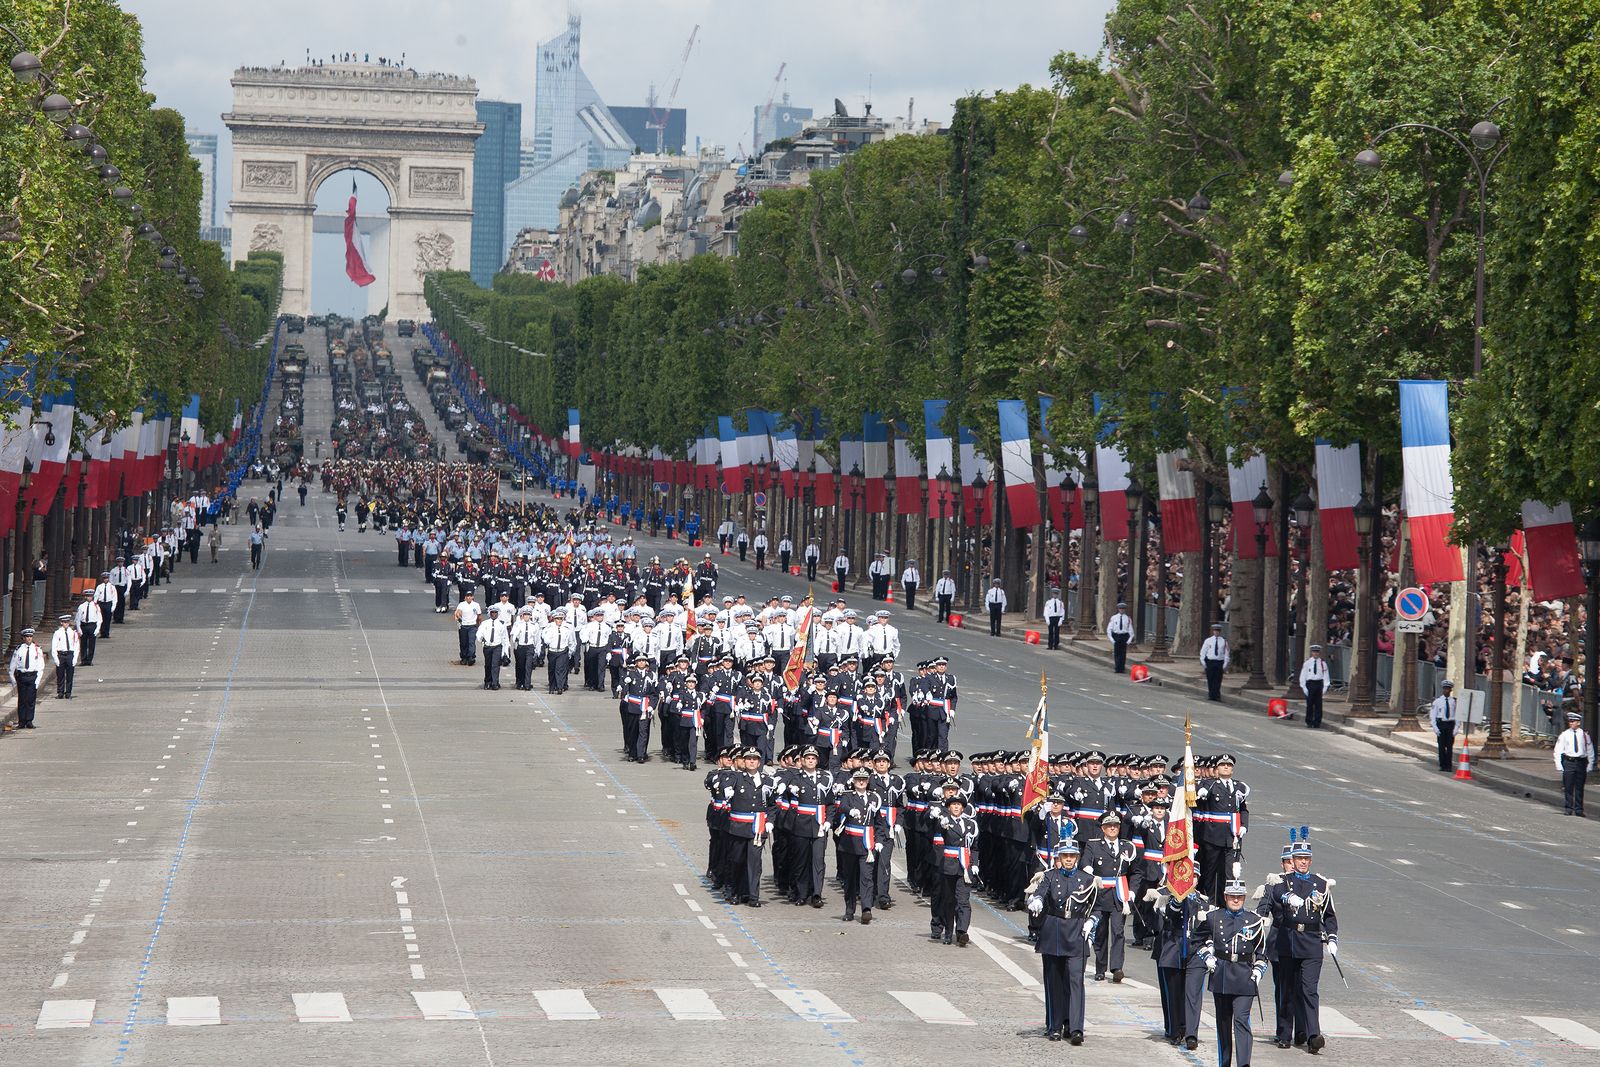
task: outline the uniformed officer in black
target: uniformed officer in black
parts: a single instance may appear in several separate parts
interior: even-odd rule
[[[1193,1050],[1198,1047],[1198,1030],[1206,972],[1199,957],[1204,935],[1203,920],[1210,906],[1200,891],[1193,891],[1180,901],[1165,887],[1147,891],[1155,904],[1156,928],[1155,947],[1152,954],[1158,969],[1158,983],[1163,1007],[1164,1035],[1174,1044]]]
[[[1089,942],[1095,923],[1093,910],[1097,887],[1094,877],[1076,868],[1080,852],[1078,844],[1070,839],[1057,846],[1054,858],[1056,867],[1045,874],[1027,902],[1028,910],[1042,920],[1034,951],[1043,957],[1043,982],[1045,994],[1046,1036],[1054,1042],[1065,1036],[1074,1046],[1082,1044],[1084,1020],[1084,971]]]
[[[1218,1040],[1217,1067],[1250,1067],[1253,1046],[1250,1015],[1252,1003],[1257,997],[1259,983],[1267,968],[1266,943],[1272,919],[1243,908],[1247,887],[1235,876],[1224,884],[1223,906],[1207,914],[1203,927],[1205,942],[1200,951],[1200,957],[1208,973],[1213,995]]]
[[[1304,1024],[1307,1050],[1316,1054],[1327,1044],[1319,1026],[1319,987],[1324,949],[1336,958],[1338,954],[1338,922],[1331,894],[1333,882],[1311,872],[1313,856],[1306,827],[1301,827],[1298,835],[1292,838],[1291,859],[1294,870],[1265,892],[1257,913],[1272,918],[1276,951],[1287,988],[1286,995],[1297,1029]],[[1278,1047],[1287,1047],[1279,1033]]]
[[[1084,872],[1095,876],[1099,888],[1094,908],[1098,924],[1094,943],[1095,961],[1095,981],[1105,981],[1109,967],[1112,982],[1122,982],[1125,950],[1125,921],[1131,910],[1131,881],[1140,856],[1132,843],[1121,839],[1122,817],[1117,811],[1108,811],[1100,817],[1101,839],[1088,842],[1083,848],[1081,862]]]

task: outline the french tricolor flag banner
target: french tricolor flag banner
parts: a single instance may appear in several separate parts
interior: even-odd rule
[[[1040,420],[1040,436],[1044,443],[1043,458],[1048,515],[1057,530],[1082,528],[1081,504],[1078,495],[1080,491],[1075,488],[1071,494],[1073,499],[1069,501],[1069,494],[1065,488],[1066,472],[1057,462],[1053,448],[1055,441],[1048,427],[1048,414],[1053,403],[1053,397],[1042,395],[1038,399]]]
[[[1160,506],[1162,548],[1168,555],[1199,551],[1202,547],[1193,474],[1187,467],[1188,454],[1186,448],[1157,454],[1156,460]]]
[[[771,458],[767,413],[760,409],[747,409],[745,414],[747,429],[740,434],[739,452],[743,464],[749,466],[758,463],[764,465],[770,462]]]
[[[195,459],[204,446],[200,418],[201,396],[192,393],[182,410],[180,430],[180,463],[186,468],[196,468]],[[186,435],[188,439],[187,443],[182,442],[181,435]]]
[[[999,429],[1001,444],[1001,459],[1011,523],[1014,528],[1038,526],[1042,521],[1032,459],[1032,444],[1026,408],[1021,400],[998,400]]]
[[[779,466],[782,487],[785,494],[791,496],[798,491],[799,446],[798,431],[792,424],[781,429],[775,429],[773,433],[773,443],[774,457]]]
[[[841,486],[840,503],[849,503],[854,507],[860,507],[861,499],[851,500],[849,490],[849,480],[853,475],[860,476],[862,471],[863,445],[859,437],[841,434],[839,442],[839,464],[841,477],[844,481]]]
[[[75,402],[73,384],[70,380],[51,387],[51,391],[42,394],[40,406],[35,415],[33,444],[29,454],[34,464],[34,473],[28,499],[30,510],[40,514],[49,510],[66,471],[74,428]]]
[[[1127,491],[1131,482],[1129,464],[1121,452],[1111,443],[1117,424],[1112,422],[1104,426],[1098,433],[1095,453],[1098,487],[1101,539],[1107,542],[1126,540],[1128,524]],[[1093,398],[1094,411],[1098,416],[1103,406],[1102,398],[1096,393]]]
[[[821,447],[827,436],[826,424],[819,409],[812,408],[808,433],[810,440],[811,466],[815,473],[815,489],[813,503],[815,507],[826,507],[835,505],[837,501],[836,486],[836,474],[832,463],[824,454]]]
[[[930,513],[937,518],[953,519],[955,512],[953,492],[948,499],[941,499],[942,486],[938,479],[941,471],[953,481],[956,469],[952,440],[942,426],[948,407],[948,400],[924,400],[924,415]]]
[[[1258,453],[1236,463],[1234,448],[1228,448],[1230,498],[1232,507],[1231,538],[1238,559],[1258,559],[1253,503],[1266,482],[1268,473],[1265,455]],[[1278,550],[1274,532],[1269,521],[1266,532],[1266,556],[1273,559],[1277,556]]]
[[[989,507],[994,489],[992,470],[989,461],[977,447],[977,438],[969,427],[958,425],[958,438],[960,477],[963,488],[963,514],[967,516],[969,523],[976,524],[979,501],[975,483],[980,472],[987,483],[983,499],[985,517],[993,516],[993,510]]]
[[[1332,446],[1327,440],[1317,439],[1315,447],[1316,482],[1319,528],[1326,566],[1330,571],[1359,567],[1359,540],[1355,525],[1354,511],[1361,497],[1361,469],[1359,445],[1354,444],[1340,448]]]
[[[1421,584],[1463,581],[1461,551],[1447,540],[1453,517],[1453,483],[1450,467],[1450,442],[1448,418],[1448,384],[1442,381],[1404,380],[1399,383],[1404,484],[1403,499],[1408,525],[1416,583]]]
[[[878,413],[867,412],[863,415],[862,452],[861,468],[865,476],[865,511],[872,514],[883,514],[887,508],[888,444],[887,427]]]
[[[567,410],[568,428],[564,451],[574,457],[581,455],[581,434],[579,410],[570,406]]]
[[[1541,601],[1562,599],[1579,595],[1586,591],[1570,505],[1566,503],[1551,505],[1536,501],[1524,501],[1521,506],[1528,576],[1534,598]]]
[[[30,423],[32,414],[31,401],[27,394],[28,375],[23,366],[0,367],[0,394],[8,404],[18,405],[13,415],[15,426],[10,428],[0,423],[0,501],[0,536],[10,535],[15,522],[15,503],[20,487],[21,476],[33,439]]]
[[[719,416],[717,418],[720,447],[720,463],[722,471],[722,489],[726,492],[733,493],[742,491],[742,483],[744,472],[741,457],[740,441],[731,416]]]
[[[716,487],[716,470],[719,454],[719,447],[715,426],[708,425],[696,440],[693,459],[695,476],[694,485],[698,488],[710,490]]]
[[[895,427],[895,438],[893,446],[895,489],[895,512],[899,515],[919,515],[923,513],[921,488],[922,472],[920,463],[912,451],[907,427],[897,423]]]

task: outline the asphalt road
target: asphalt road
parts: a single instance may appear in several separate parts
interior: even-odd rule
[[[963,1064],[1040,1055],[1077,1063],[1212,1063],[1213,1041],[1186,1055],[1153,1038],[1159,1004],[1148,960],[1131,961],[1128,983],[1091,987],[1088,1044],[1042,1045],[1038,970],[1017,917],[976,904],[972,948],[934,946],[908,892],[870,927],[841,924],[837,891],[826,909],[729,908],[705,891],[702,777],[661,764],[623,764],[614,704],[590,695],[480,691],[478,671],[453,665],[456,636],[414,571],[398,569],[390,537],[335,530],[332,498],[317,492],[282,509],[260,573],[250,573],[241,530],[229,529],[221,564],[186,565],[79,675],[78,700],[42,702],[38,730],[0,742],[0,795],[6,811],[0,869],[0,1062],[8,1065],[555,1064],[672,1063]],[[1313,825],[1318,869],[1335,880],[1347,990],[1329,967],[1323,981],[1325,1060],[1367,1064],[1378,1054],[1424,1063],[1563,1064],[1600,1058],[1592,1000],[1600,922],[1589,888],[1600,867],[1600,834],[1593,825],[1451,780],[1349,739],[1190,702],[1068,657],[899,614],[906,660],[948,654],[964,693],[953,742],[964,749],[1019,746],[1046,670],[1058,746],[1177,753],[1185,709],[1195,712],[1197,752],[1234,751],[1254,799],[1245,873],[1252,885],[1271,869],[1288,825]],[[801,581],[724,558],[723,590],[803,592]],[[308,378],[308,424],[315,436],[327,419],[327,378]],[[1258,1046],[1256,1065],[1292,1062],[1305,1054]]]

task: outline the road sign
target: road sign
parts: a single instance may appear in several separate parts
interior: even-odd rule
[[[765,507],[767,503],[767,494],[763,492],[758,492],[754,494],[754,504],[758,507]]]
[[[1400,620],[1420,622],[1430,609],[1429,597],[1420,587],[1408,587],[1400,590],[1396,597],[1395,606],[1396,613]]]
[[[1424,632],[1425,628],[1425,624],[1420,620],[1415,620],[1397,619],[1395,626],[1395,632],[1401,634],[1420,634]]]
[[[668,492],[670,488],[669,482],[654,482],[653,485],[654,491],[659,494]]]

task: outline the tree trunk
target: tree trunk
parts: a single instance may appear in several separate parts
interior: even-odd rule
[[[1099,544],[1097,587],[1097,607],[1096,620],[1108,623],[1116,610],[1115,606],[1119,598],[1118,578],[1119,556],[1124,541],[1107,541],[1102,537]],[[1099,630],[1105,629],[1100,625]]]
[[[1329,644],[1328,620],[1329,614],[1330,583],[1320,533],[1320,513],[1313,513],[1319,517],[1313,519],[1310,537],[1310,548],[1306,587],[1306,602],[1299,606],[1299,618],[1305,634],[1304,648],[1308,651],[1311,643]],[[1297,676],[1300,665],[1290,660],[1290,673]],[[1298,648],[1303,643],[1296,642]]]
[[[1181,578],[1177,584],[1180,590],[1178,621],[1171,642],[1174,658],[1196,657],[1205,638],[1209,636],[1203,616],[1203,607],[1201,595],[1202,579],[1201,552],[1192,552],[1169,558],[1169,570],[1175,563],[1181,570]]]
[[[1227,596],[1230,642],[1234,651],[1234,669],[1244,671],[1261,662],[1262,650],[1254,646],[1255,594],[1262,570],[1261,560],[1242,560],[1234,550],[1229,557]]]

